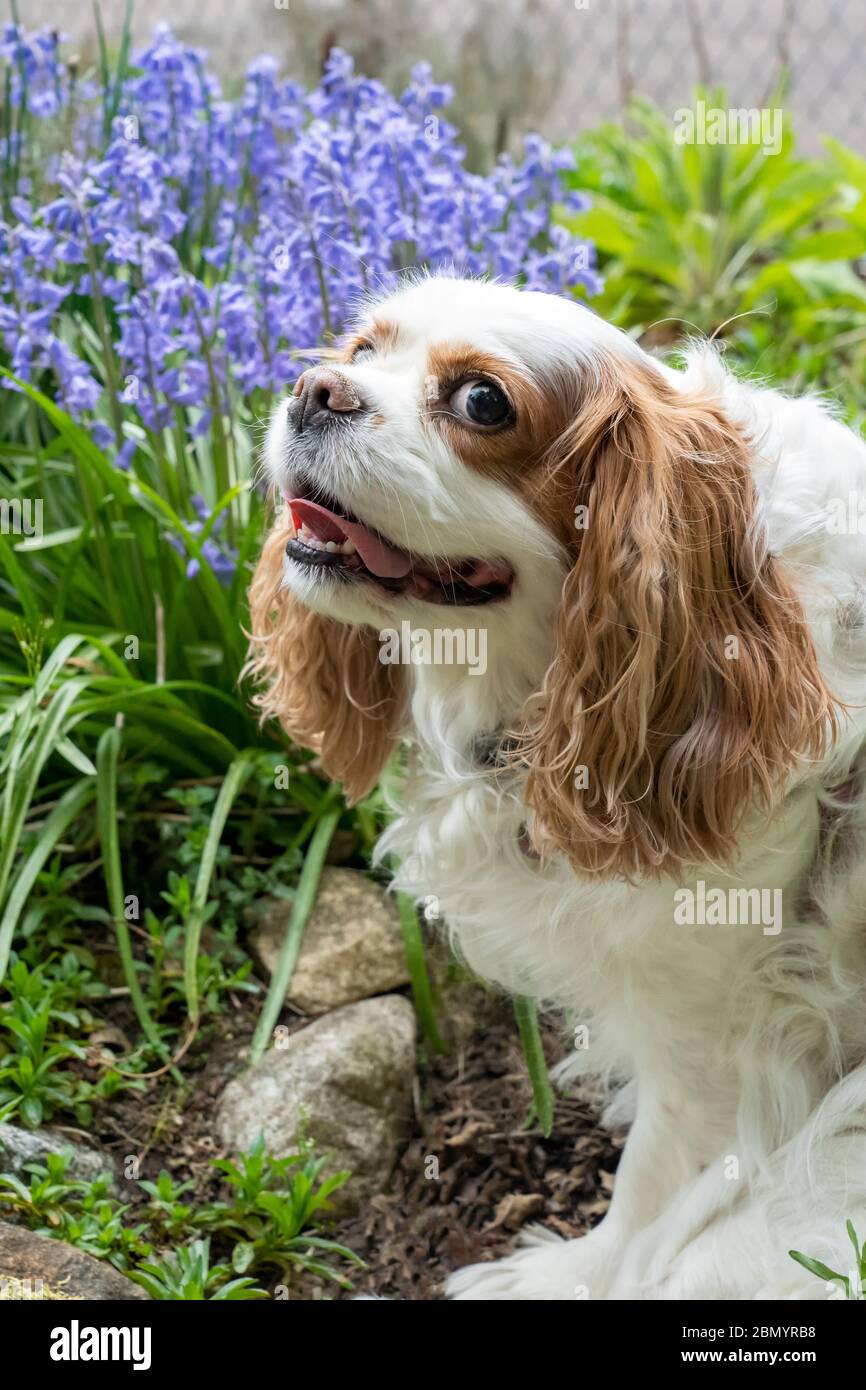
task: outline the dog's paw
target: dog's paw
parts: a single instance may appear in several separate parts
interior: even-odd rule
[[[566,1240],[539,1227],[531,1227],[521,1236],[519,1249],[510,1256],[493,1262],[469,1265],[448,1277],[445,1287],[446,1296],[453,1300],[498,1301],[571,1301],[601,1296],[594,1292],[588,1279],[587,1238]]]

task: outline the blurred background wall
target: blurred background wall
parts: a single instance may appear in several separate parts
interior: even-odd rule
[[[454,82],[459,96],[451,112],[463,129],[475,164],[483,165],[527,128],[561,140],[584,127],[619,115],[630,92],[644,92],[671,113],[687,102],[695,81],[725,84],[731,106],[764,106],[784,68],[791,74],[788,100],[802,147],[815,153],[822,134],[831,134],[862,150],[866,144],[863,61],[866,44],[866,0],[137,0],[134,24],[136,40],[144,40],[156,22],[167,19],[183,39],[208,49],[216,67],[228,77],[240,75],[249,59],[266,50],[281,58],[289,75],[315,82],[326,50],[336,42],[355,56],[359,70],[397,86],[420,57],[432,62],[437,78]],[[83,59],[96,55],[91,0],[18,0],[25,25],[48,24],[68,33]],[[121,32],[125,0],[99,0],[110,41]]]

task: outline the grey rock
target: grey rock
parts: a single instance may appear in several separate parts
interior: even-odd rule
[[[74,1180],[89,1181],[108,1171],[114,1184],[115,1173],[113,1160],[106,1154],[73,1142],[67,1136],[49,1129],[34,1131],[8,1123],[0,1123],[0,1173],[10,1173],[26,1180],[24,1165],[32,1162],[44,1163],[49,1152],[68,1155],[67,1176]]]
[[[123,1276],[110,1265],[64,1243],[32,1232],[20,1226],[0,1221],[0,1300],[33,1301],[41,1299],[60,1300],[149,1300],[149,1295],[141,1288]]]
[[[401,1144],[409,1135],[415,1065],[415,1018],[412,1004],[403,996],[389,995],[348,1005],[316,1020],[288,1038],[226,1087],[217,1111],[217,1128],[223,1144],[236,1151],[249,1148],[263,1131],[268,1151],[278,1157],[297,1151],[299,1133],[312,1140],[318,1153],[329,1155],[326,1173],[349,1169],[353,1177],[332,1197],[334,1207],[346,1212],[385,1189]]]
[[[285,1001],[307,1014],[318,1014],[404,986],[409,980],[396,902],[378,884],[352,869],[326,867],[306,926],[299,956]],[[269,973],[274,973],[291,914],[291,902],[269,897],[254,910],[259,923],[248,939],[251,947]]]

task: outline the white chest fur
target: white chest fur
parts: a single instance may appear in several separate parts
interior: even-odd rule
[[[410,778],[403,812],[386,833],[380,849],[401,861],[395,884],[427,905],[446,924],[457,952],[475,973],[513,993],[528,995],[568,1011],[571,1021],[590,1030],[592,1044],[576,1062],[579,1069],[635,1074],[641,1058],[659,1047],[687,1049],[698,1067],[709,1062],[708,1051],[732,1051],[738,1027],[747,1027],[748,996],[757,986],[764,965],[797,948],[797,920],[803,879],[813,858],[818,831],[817,799],[806,787],[790,797],[781,816],[757,836],[743,838],[754,849],[733,875],[709,867],[681,880],[606,883],[579,879],[561,856],[542,863],[527,856],[520,843],[525,814],[518,781],[466,764],[462,774],[429,764]],[[721,893],[740,913],[708,908]],[[761,893],[741,921],[747,900],[736,895],[755,888]]]

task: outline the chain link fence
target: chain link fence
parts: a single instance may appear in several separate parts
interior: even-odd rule
[[[585,9],[575,0],[575,10],[585,19],[580,60],[560,89],[551,113],[552,133],[560,134],[602,119],[620,117],[632,92],[648,96],[670,114],[687,103],[696,83],[724,86],[730,107],[765,107],[782,79],[787,81],[786,105],[792,112],[800,143],[814,151],[828,134],[862,149],[866,140],[863,55],[866,48],[866,3],[862,0],[708,0],[589,0]]]
[[[405,0],[137,0],[134,36],[143,43],[157,22],[168,21],[182,38],[208,49],[215,65],[228,78],[239,76],[247,62],[265,50],[274,54],[290,75],[313,83],[330,46],[337,43],[353,54],[360,69],[395,86],[404,81],[414,62],[429,60],[438,78],[456,84],[455,112],[477,163],[485,163],[529,128],[561,141],[602,120],[619,118],[631,93],[649,95],[669,114],[688,103],[695,83],[724,84],[731,107],[760,107],[767,103],[783,73],[789,77],[787,100],[802,148],[815,153],[822,135],[830,134],[863,151],[866,142],[862,54],[866,48],[866,0],[604,0]],[[92,6],[82,0],[18,0],[25,25],[51,24],[65,32],[85,58],[96,56]],[[106,31],[116,39],[121,29],[125,0],[99,0]]]

